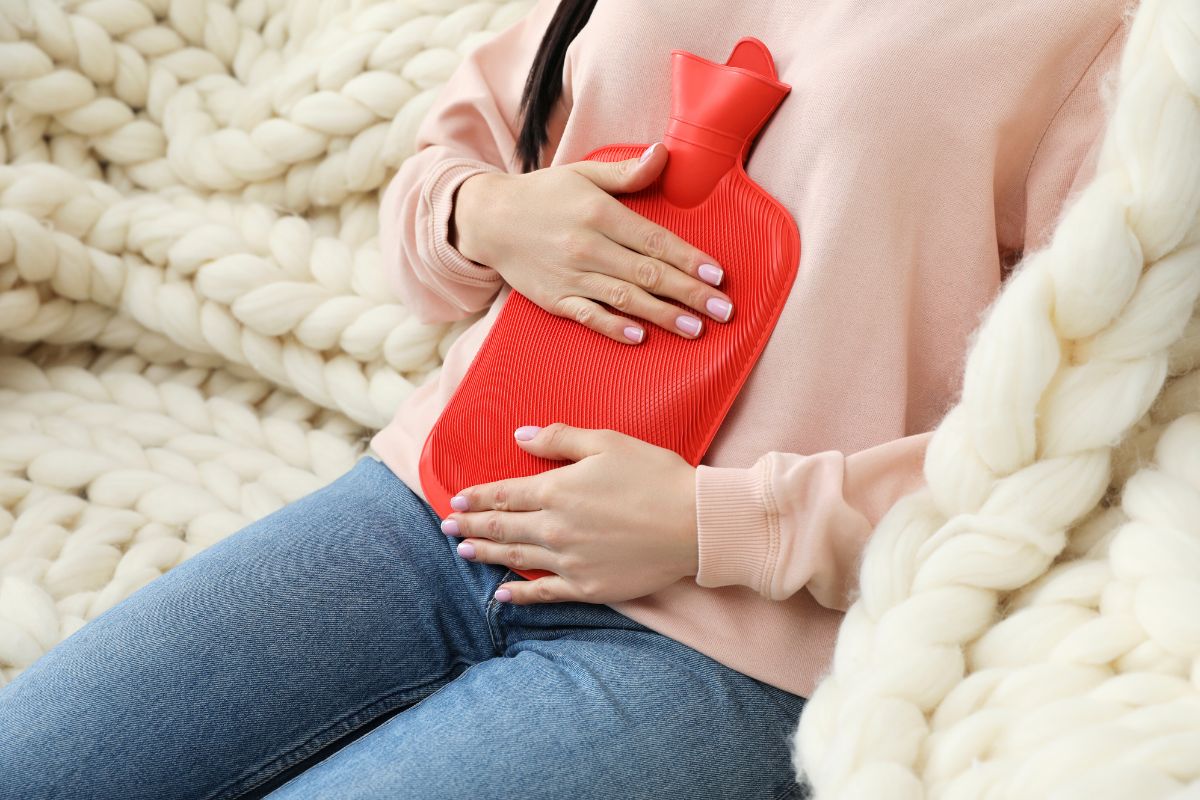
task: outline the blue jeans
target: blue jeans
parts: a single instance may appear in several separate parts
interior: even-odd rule
[[[64,639],[0,691],[0,799],[108,800],[269,797],[273,800],[376,798],[462,799],[467,798],[723,798],[775,800],[808,796],[792,774],[789,740],[806,699],[744,675],[603,605],[574,602],[514,606],[491,599],[499,583],[521,577],[499,565],[466,561],[454,549],[461,539],[441,533],[437,514],[379,461],[367,455],[339,478],[236,532],[166,572]]]

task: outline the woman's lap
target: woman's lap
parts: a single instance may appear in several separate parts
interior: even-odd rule
[[[571,798],[724,798],[773,800],[800,796],[788,771],[787,737],[800,716],[747,680],[731,680],[726,669],[654,632],[623,630],[515,642],[502,657],[478,663],[430,697],[343,748],[268,796],[268,800],[419,798],[427,800],[509,796],[540,800]]]
[[[337,480],[257,521],[177,566],[95,619],[47,653],[0,693],[0,798],[146,798],[323,797],[457,797],[499,788],[529,797],[610,796],[779,797],[792,782],[787,742],[804,700],[753,680],[600,604],[562,603],[516,606],[492,601],[496,586],[515,577],[502,566],[463,561],[427,506],[383,464],[367,456]]]

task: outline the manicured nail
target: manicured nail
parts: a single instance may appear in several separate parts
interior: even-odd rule
[[[451,498],[450,503],[453,509],[457,511],[467,511],[469,507],[468,499],[461,495],[457,495]]]
[[[500,588],[495,594],[495,599],[499,602],[510,602],[512,598],[511,591],[505,588]]]
[[[523,426],[515,430],[514,434],[515,438],[521,441],[528,441],[534,438],[534,437],[541,428],[540,426]]]
[[[639,343],[642,341],[644,335],[644,331],[638,327],[628,326],[624,328],[624,335],[631,341]]]
[[[474,559],[476,555],[476,552],[474,546],[468,542],[463,541],[457,547],[458,554],[462,557],[469,560]]]
[[[441,529],[446,535],[457,536],[460,531],[458,521],[452,518],[447,518],[441,522]]]
[[[705,263],[698,268],[698,273],[701,279],[715,286],[720,284],[723,278],[723,270],[715,265]]]
[[[701,326],[701,321],[697,318],[686,315],[681,315],[677,317],[676,324],[679,329],[688,334],[695,335],[699,333]]]
[[[732,306],[729,302],[719,298],[709,298],[706,304],[707,310],[719,319],[727,322],[732,310]]]
[[[660,143],[656,142],[648,147],[643,153],[639,159],[639,163],[644,163],[644,161],[648,159],[653,152],[655,147]]]

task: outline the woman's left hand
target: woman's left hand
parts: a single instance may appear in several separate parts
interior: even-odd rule
[[[645,596],[698,572],[694,467],[673,451],[610,429],[587,429],[554,422],[540,429],[530,441],[517,441],[528,453],[550,459],[576,462],[531,476],[517,477],[465,488],[457,494],[467,500],[465,510],[451,514],[443,524],[443,531],[466,540],[458,546],[461,555],[468,544],[475,548],[474,560],[523,569],[544,569],[556,574],[502,584],[516,604],[575,601],[603,604]],[[449,519],[457,522],[459,531],[446,530]]]

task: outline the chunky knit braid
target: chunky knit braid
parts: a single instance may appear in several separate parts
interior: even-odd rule
[[[421,325],[394,295],[382,273],[377,240],[379,193],[414,147],[416,128],[463,55],[529,11],[533,3],[456,0],[247,0],[240,3],[168,0],[5,0],[0,3],[0,556],[0,681],[5,683],[80,626],[196,552],[344,473],[405,396],[439,367],[449,345],[477,316],[451,324]]]
[[[861,564],[860,592],[840,628],[834,664],[803,712],[794,741],[794,761],[823,798],[1160,798],[1200,782],[1200,417],[1200,327],[1194,315],[1200,288],[1200,1],[1144,0],[1133,21],[1094,179],[1067,207],[1048,246],[1022,260],[972,338],[961,398],[931,439],[923,471],[928,485],[898,501],[878,524]]]
[[[115,2],[67,5],[27,0],[0,7],[0,110],[11,129],[0,145],[0,271],[0,337],[23,342],[97,342],[167,364],[191,354],[194,364],[242,366],[366,426],[383,427],[406,395],[438,367],[446,347],[467,325],[420,325],[394,297],[381,271],[377,242],[378,191],[412,149],[417,125],[463,53],[528,12],[530,0],[500,4],[426,0],[400,3],[300,2],[245,3],[232,10],[224,3]]]

